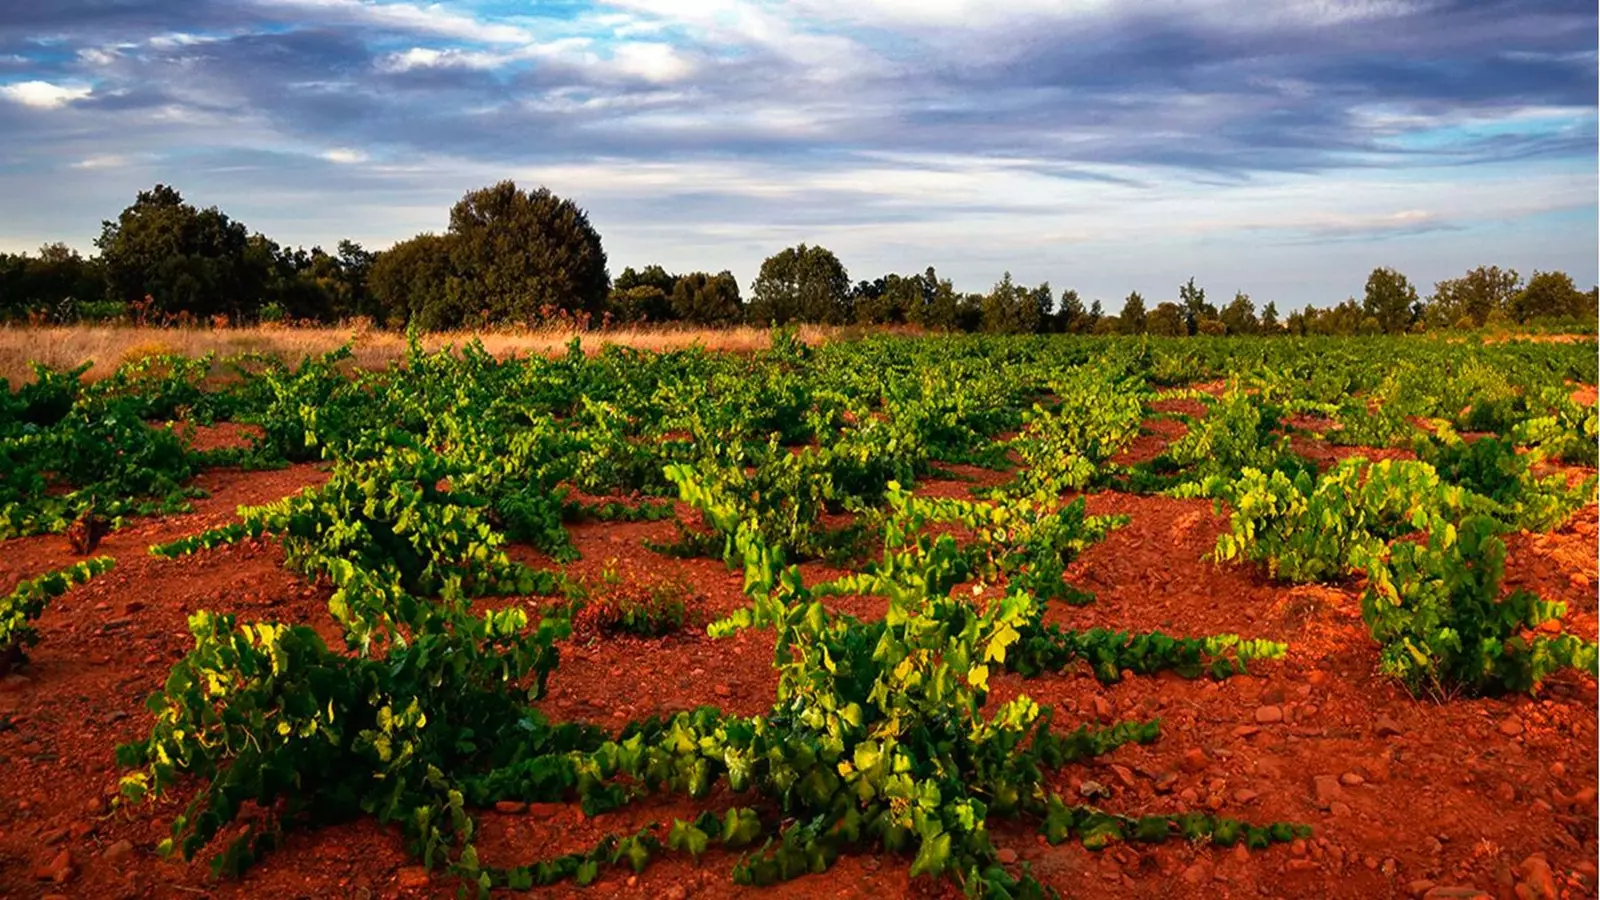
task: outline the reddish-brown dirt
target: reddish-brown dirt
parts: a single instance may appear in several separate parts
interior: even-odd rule
[[[1250,854],[1179,843],[1122,846],[1097,854],[1072,843],[1048,848],[1022,824],[996,823],[995,841],[1069,897],[1414,897],[1438,888],[1473,886],[1493,897],[1596,896],[1596,681],[1586,676],[1559,674],[1535,697],[1448,701],[1411,697],[1378,672],[1378,654],[1359,618],[1359,586],[1282,586],[1249,568],[1215,565],[1206,557],[1227,520],[1209,502],[1103,493],[1087,497],[1090,513],[1128,515],[1129,523],[1073,563],[1068,579],[1098,595],[1090,607],[1051,609],[1053,621],[1194,635],[1227,632],[1288,642],[1289,655],[1222,683],[1162,676],[1102,686],[1085,672],[996,680],[995,701],[1023,692],[1058,709],[1058,724],[1160,716],[1162,738],[1059,773],[1055,786],[1072,794],[1102,788],[1105,807],[1129,814],[1214,809],[1253,821],[1290,820],[1313,825],[1313,839]],[[282,569],[282,552],[271,543],[248,543],[177,560],[155,560],[146,547],[228,521],[237,505],[278,499],[325,477],[314,465],[267,472],[209,471],[197,482],[212,493],[189,514],[137,522],[108,536],[97,551],[117,558],[117,570],[58,599],[38,622],[41,638],[25,668],[0,682],[0,897],[453,897],[455,886],[414,866],[397,834],[369,820],[289,834],[285,845],[236,881],[211,881],[204,863],[161,862],[152,852],[178,805],[112,805],[118,776],[112,747],[147,733],[151,720],[141,703],[189,646],[184,618],[199,609],[237,612],[241,618],[309,622],[335,639],[324,605],[327,592]],[[680,576],[694,586],[693,627],[661,640],[611,639],[566,646],[542,708],[550,715],[612,726],[629,719],[711,703],[741,715],[762,712],[777,683],[762,633],[712,642],[699,625],[742,604],[740,576],[712,560],[666,558],[644,547],[673,537],[672,522],[577,525],[571,531],[583,558],[567,571],[593,579],[609,568],[630,582]],[[566,805],[482,814],[481,852],[490,863],[512,864],[588,847],[601,836],[749,800],[719,794],[701,803],[667,797],[590,820]],[[1511,536],[1507,582],[1569,603],[1565,627],[1591,640],[1596,636],[1596,510],[1590,505],[1553,534]],[[670,856],[636,876],[613,872],[588,889],[555,888],[547,896],[628,897],[743,896],[727,877],[734,857],[713,851],[696,864]],[[906,860],[863,855],[842,859],[831,871],[760,891],[778,897],[952,895],[951,885],[910,882]],[[0,542],[0,589],[73,560],[63,537],[51,536]],[[926,495],[962,497],[1007,475],[950,465],[950,475],[918,485]],[[1148,458],[1180,431],[1155,420],[1130,456]],[[882,601],[844,597],[838,605],[864,617],[880,613]],[[539,553],[517,546],[515,557],[544,565]],[[808,581],[836,573],[809,563]]]

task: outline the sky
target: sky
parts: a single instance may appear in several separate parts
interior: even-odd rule
[[[1372,267],[1396,266],[1422,288],[1480,265],[1569,272],[1583,286],[1597,276],[1597,15],[1594,0],[1534,3],[1493,0],[1010,0],[692,0],[390,2],[386,0],[0,0],[0,251],[25,251],[57,239],[89,252],[101,225],[153,184],[166,183],[287,245],[330,247],[349,237],[373,249],[447,225],[449,206],[465,192],[509,177],[526,189],[543,185],[583,206],[603,238],[612,273],[657,262],[674,271],[731,269],[747,287],[765,257],[797,242],[824,244],[860,279],[933,267],[963,290],[984,291],[1005,272],[1119,306],[1131,289],[1158,303],[1192,275],[1215,301],[1241,290],[1284,309],[1357,297]]]

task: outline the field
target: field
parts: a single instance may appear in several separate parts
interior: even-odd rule
[[[231,359],[77,346],[48,360],[129,359],[93,372],[42,368],[0,402],[0,896],[414,897],[528,891],[544,896],[1447,897],[1596,897],[1596,344],[1591,340],[874,337],[809,343],[782,331],[749,337],[751,350],[627,347],[509,357],[535,348],[403,343],[374,356],[336,349],[286,363],[266,351]]]

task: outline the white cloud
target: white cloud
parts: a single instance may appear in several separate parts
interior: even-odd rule
[[[59,85],[40,80],[33,80],[0,86],[0,94],[13,101],[33,108],[56,108],[76,100],[84,99],[92,93],[91,88],[79,85]]]
[[[321,157],[330,162],[344,165],[355,164],[366,162],[369,158],[365,152],[358,149],[348,148],[332,148],[321,153]]]
[[[72,168],[86,170],[111,169],[120,168],[129,164],[130,160],[127,156],[111,154],[87,157],[77,162],[72,164]]]
[[[694,71],[694,66],[670,45],[650,42],[635,42],[617,45],[612,51],[613,61],[617,71],[657,83],[673,82],[687,77]]]

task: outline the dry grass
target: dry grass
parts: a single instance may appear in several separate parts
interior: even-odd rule
[[[55,368],[68,368],[92,361],[86,380],[108,376],[120,363],[153,354],[174,353],[195,358],[214,351],[220,357],[249,352],[269,354],[291,363],[351,343],[356,366],[378,369],[404,357],[407,348],[404,334],[361,327],[290,328],[286,327],[221,328],[161,328],[116,325],[43,327],[0,326],[0,376],[16,387],[33,379],[33,360]],[[753,352],[770,346],[770,332],[763,328],[743,326],[719,329],[623,328],[581,333],[566,329],[434,333],[423,337],[427,349],[463,345],[476,337],[496,357],[562,354],[573,336],[580,337],[585,350],[592,353],[611,343],[656,352],[697,347],[715,351]],[[819,326],[800,326],[799,337],[809,345],[859,334],[859,329]]]

